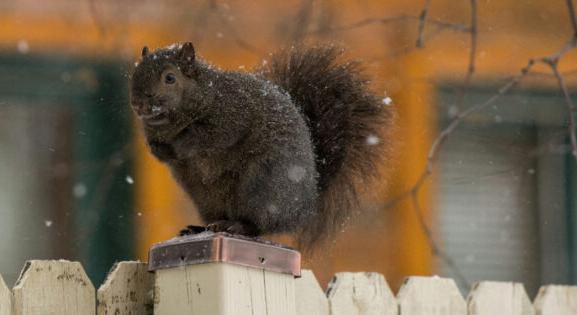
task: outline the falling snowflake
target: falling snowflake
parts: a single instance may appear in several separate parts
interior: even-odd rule
[[[383,98],[382,101],[383,104],[388,106],[392,104],[393,102],[392,98],[391,98],[387,96],[388,97]]]
[[[51,227],[53,225],[53,221],[49,220],[45,220],[45,222],[44,222],[46,227]]]
[[[300,166],[294,165],[289,168],[288,172],[288,176],[290,180],[297,183],[303,180],[306,174],[306,169]]]
[[[79,198],[81,198],[85,196],[87,192],[87,190],[86,186],[82,183],[76,183],[73,188],[73,193],[74,197]]]
[[[130,176],[128,174],[125,178],[125,180],[127,183],[132,185],[134,183],[134,179]]]
[[[27,41],[25,40],[19,40],[17,44],[17,48],[18,52],[22,54],[26,54],[30,51],[30,47]]]
[[[380,138],[378,136],[374,135],[369,135],[366,139],[366,143],[369,145],[375,145],[379,143],[380,142]]]

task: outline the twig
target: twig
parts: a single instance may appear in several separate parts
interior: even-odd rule
[[[416,47],[421,48],[423,47],[423,37],[425,26],[426,25],[429,11],[431,0],[425,0],[425,3],[422,10],[420,16],[419,14],[418,33],[416,43]]]
[[[477,0],[470,0],[471,12],[470,35],[470,39],[469,62],[467,72],[465,76],[464,83],[458,94],[456,106],[460,111],[464,103],[465,96],[469,89],[471,80],[474,74],[476,61],[477,43],[478,32],[477,23]]]
[[[102,37],[106,37],[106,28],[105,28],[101,18],[96,7],[95,0],[88,0],[90,14],[97,29],[99,33]]]
[[[568,127],[568,132],[570,137],[571,145],[571,152],[577,163],[577,137],[575,133],[575,127],[576,125],[574,116],[574,112],[576,109],[573,103],[564,78],[560,73],[558,69],[558,59],[554,62],[550,63],[551,70],[557,79],[561,90],[564,96],[566,105],[568,110],[568,116],[569,120]]]
[[[575,10],[573,2],[573,0],[566,0],[566,2],[568,9],[569,14],[572,27],[574,32],[573,37],[577,37],[577,19],[575,14]]]
[[[381,18],[370,18],[364,19],[348,25],[332,27],[330,28],[324,28],[321,30],[317,30],[309,32],[309,35],[313,35],[322,32],[338,32],[347,31],[367,26],[376,24],[380,24],[384,25],[395,22],[410,21],[418,21],[420,17],[408,15],[400,15],[398,16],[387,17]],[[446,22],[438,20],[432,20],[428,19],[425,23],[435,26],[440,29],[444,29],[451,30],[459,32],[469,32],[469,27],[465,25],[454,23]]]
[[[228,34],[230,34],[233,39],[238,46],[243,49],[256,55],[262,55],[262,51],[253,45],[242,38],[237,31],[236,27],[232,25],[228,19],[222,11],[220,5],[215,1],[211,2],[211,7],[216,11],[218,16],[222,23],[227,29]]]
[[[451,269],[456,277],[456,280],[460,283],[463,288],[470,289],[470,283],[464,275],[460,269],[451,257],[440,248],[434,240],[433,234],[431,230],[428,226],[424,218],[422,209],[418,200],[418,191],[412,191],[411,196],[413,207],[420,225],[427,238],[430,247],[434,255],[440,257],[443,262]]]

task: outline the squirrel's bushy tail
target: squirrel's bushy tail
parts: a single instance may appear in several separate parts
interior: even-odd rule
[[[358,208],[359,182],[364,183],[368,180],[374,179],[384,159],[388,142],[385,133],[390,128],[392,113],[382,101],[368,91],[367,82],[360,73],[358,62],[339,62],[342,50],[332,46],[304,47],[293,48],[272,56],[262,73],[266,78],[286,90],[304,115],[311,132],[316,158],[316,164],[319,175],[319,217],[314,219],[299,233],[301,245],[308,247],[341,230],[344,223]]]

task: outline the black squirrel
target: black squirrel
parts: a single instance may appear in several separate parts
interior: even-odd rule
[[[222,70],[196,57],[194,46],[190,42],[174,45],[151,52],[145,47],[131,77],[131,106],[142,122],[146,138],[153,155],[168,165],[174,177],[196,204],[202,218],[211,230],[254,236],[271,233],[294,232],[303,245],[309,245],[325,238],[341,226],[358,204],[359,182],[376,176],[388,142],[382,140],[391,123],[392,111],[367,89],[367,80],[361,76],[357,62],[339,62],[342,50],[332,46],[294,47],[274,55],[253,73]]]

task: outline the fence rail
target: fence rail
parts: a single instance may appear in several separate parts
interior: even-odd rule
[[[532,304],[522,284],[506,282],[482,282],[475,284],[465,301],[461,295],[452,279],[436,277],[408,277],[395,298],[382,274],[368,272],[364,273],[337,273],[329,285],[327,292],[323,292],[312,272],[304,269],[301,278],[296,279],[288,275],[224,263],[214,263],[195,265],[159,270],[154,274],[148,273],[146,263],[136,262],[120,262],[113,267],[105,282],[97,291],[78,262],[33,260],[26,263],[19,279],[11,291],[0,277],[0,315],[28,315],[51,314],[73,315],[116,314],[267,314],[345,315],[368,314],[434,315],[439,314],[510,315],[514,314],[557,315],[577,314],[577,286],[550,285],[542,287]]]

